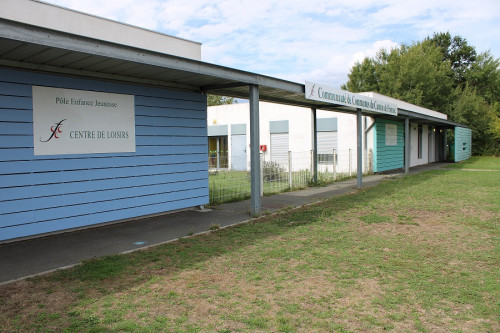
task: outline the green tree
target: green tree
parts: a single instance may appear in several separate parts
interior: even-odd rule
[[[232,104],[236,103],[235,99],[231,97],[222,96],[216,95],[209,95],[211,94],[207,95],[207,105],[210,106],[223,105],[228,104]]]
[[[379,79],[377,73],[377,59],[365,58],[362,62],[358,62],[351,68],[349,76],[349,80],[346,84],[342,85],[342,89],[347,90],[353,92],[357,92],[378,91],[379,89],[378,83]]]
[[[500,102],[500,63],[499,59],[495,59],[489,52],[485,52],[478,55],[475,62],[466,70],[465,74],[466,82],[471,86],[475,87],[478,94],[491,104],[496,102]]]
[[[429,43],[420,42],[410,45],[403,45],[399,48],[390,51],[380,50],[375,58],[366,58],[361,62],[356,63],[350,71],[348,82],[342,88],[354,92],[373,91],[415,104],[444,112],[453,96],[453,72],[448,62],[444,62],[440,49]]]
[[[432,37],[427,37],[424,41],[438,47],[441,51],[443,61],[449,61],[452,71],[453,69],[456,86],[463,86],[467,82],[466,73],[475,62],[477,54],[475,48],[469,45],[466,39],[459,36],[453,36],[448,32],[444,33],[434,33]]]
[[[499,102],[495,102],[491,107],[493,115],[494,115],[494,119],[491,125],[491,129],[490,131],[493,137],[496,142],[497,152],[495,153],[498,153],[498,147],[500,147],[500,104]]]
[[[448,114],[451,120],[465,124],[472,129],[473,153],[478,154],[500,153],[500,60],[495,58],[488,52],[477,54],[475,48],[469,45],[466,39],[458,36],[453,37],[448,33],[435,33],[432,37],[428,37],[421,42],[415,42],[410,45],[403,44],[398,48],[390,50],[380,50],[374,58],[367,58],[351,67],[347,83],[341,87],[353,92],[370,91],[376,92]]]
[[[414,104],[444,112],[453,96],[453,74],[448,62],[443,62],[440,50],[428,43],[417,42],[411,45],[403,45],[398,49],[394,49],[386,56],[386,64],[381,65],[379,71],[379,89],[382,94],[391,96]]]
[[[496,133],[499,129],[495,127],[495,123],[498,122],[499,117],[497,105],[490,106],[484,98],[478,95],[475,88],[468,85],[466,85],[458,98],[450,109],[450,116],[454,121],[465,124],[472,130],[472,151],[478,155],[491,155],[498,152],[498,141],[500,133]]]

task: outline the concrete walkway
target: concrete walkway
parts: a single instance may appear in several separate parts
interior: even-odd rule
[[[86,259],[133,251],[142,248],[169,242],[188,235],[206,232],[214,225],[222,227],[242,223],[251,219],[250,213],[250,200],[220,205],[213,209],[184,211],[122,223],[114,224],[93,228],[8,243],[0,244],[0,284],[5,284],[19,279],[47,273],[59,269],[73,266]],[[303,190],[262,197],[262,212],[273,212],[290,207],[297,207],[348,193],[356,190],[356,178],[322,187],[307,188]],[[399,172],[363,177],[363,188],[374,186],[386,179],[402,176]],[[426,166],[411,168],[410,173],[415,173],[442,168],[448,163],[435,163]]]

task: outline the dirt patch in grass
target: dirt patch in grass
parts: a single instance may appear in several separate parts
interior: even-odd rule
[[[368,233],[384,236],[387,235],[406,235],[413,241],[420,244],[436,245],[443,246],[443,239],[449,240],[449,245],[453,247],[458,246],[465,250],[471,242],[476,240],[479,235],[482,240],[491,240],[491,236],[488,233],[479,231],[475,228],[467,228],[461,223],[457,223],[455,218],[447,213],[432,212],[423,210],[412,210],[406,211],[401,219],[402,213],[394,211],[387,210],[383,212],[392,218],[393,222],[384,222],[371,225],[359,225],[360,229]],[[462,209],[458,212],[461,219],[465,219],[475,217],[479,218],[483,221],[488,221],[499,215],[492,212],[481,210]],[[486,251],[492,249],[492,244],[488,242],[480,242],[476,244]]]
[[[63,286],[58,285],[45,281],[36,280],[36,282],[28,280],[24,280],[9,284],[0,288],[0,317],[11,318],[18,318],[15,321],[5,320],[0,328],[1,332],[11,332],[18,331],[16,323],[28,323],[33,322],[33,325],[40,321],[40,325],[51,325],[51,323],[44,323],[43,317],[53,315],[60,316],[75,300],[75,295]]]

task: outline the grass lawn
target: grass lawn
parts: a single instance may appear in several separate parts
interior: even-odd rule
[[[469,160],[458,163],[448,165],[449,168],[469,169],[473,169],[500,170],[500,163],[498,157],[483,157],[473,156]]]
[[[500,170],[500,159],[487,159],[458,164],[459,168],[440,170],[388,181],[378,186],[304,208],[264,217],[243,225],[187,238],[147,250],[89,261],[74,268],[0,287],[0,331],[85,332],[349,332],[391,330],[397,332],[500,332],[500,244],[499,240],[500,208],[500,173],[493,171],[471,172],[463,169]]]

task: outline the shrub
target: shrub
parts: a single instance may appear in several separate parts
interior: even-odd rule
[[[288,175],[284,167],[282,167],[279,163],[272,161],[264,161],[263,164],[263,180],[266,181],[285,181],[288,179]]]

